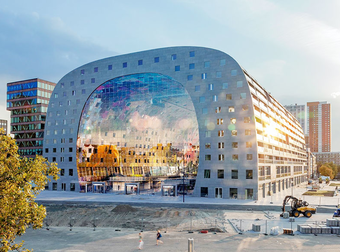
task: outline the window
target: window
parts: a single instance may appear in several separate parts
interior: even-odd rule
[[[69,138],[69,143],[73,143],[73,138]]]
[[[108,65],[108,70],[112,70],[112,65]]]
[[[85,80],[81,80],[80,83],[82,85],[86,84],[85,83]]]
[[[222,66],[226,65],[226,61],[227,60],[223,59],[221,60],[220,61],[220,66]]]
[[[200,103],[204,103],[205,102],[205,98],[206,97],[203,96],[199,97],[199,101]]]
[[[187,78],[188,81],[193,80],[193,75],[188,75]]]
[[[208,90],[211,91],[213,90],[213,84],[208,84]]]
[[[224,170],[219,170],[221,169],[217,170],[217,178],[219,179],[223,179],[224,177]]]
[[[195,65],[196,64],[193,63],[189,64],[189,69],[195,69]]]
[[[86,92],[86,90],[84,89],[82,89],[82,94],[85,94]]]
[[[253,170],[246,170],[246,179],[253,179]]]
[[[204,178],[210,178],[210,169],[205,169],[204,172]]]
[[[180,65],[176,65],[178,66],[175,66],[175,71],[180,71]]]
[[[238,179],[238,170],[231,170],[231,178],[234,179]]]
[[[206,61],[205,63],[204,61],[204,66],[205,68],[209,68],[210,66],[210,61]]]
[[[236,118],[230,118],[230,124],[236,124]]]
[[[80,99],[77,99],[76,102],[76,104],[80,104]]]
[[[94,72],[98,72],[98,67],[94,67]]]
[[[216,73],[216,78],[221,78],[221,72],[219,71],[217,72]]]
[[[56,162],[56,157],[52,157],[52,162]]]
[[[159,57],[155,57],[154,59],[154,63],[158,63],[159,61]]]
[[[56,92],[54,95],[54,98],[58,98],[58,94]]]
[[[69,157],[69,162],[72,162],[72,157]]]
[[[246,93],[240,93],[240,99],[246,99]]]
[[[63,96],[66,97],[67,96],[66,92],[63,92]]]
[[[60,175],[63,176],[65,175],[65,170],[63,169],[60,170]]]
[[[70,191],[75,191],[75,183],[70,183]]]
[[[201,86],[197,85],[195,87],[195,92],[196,92],[200,91],[200,87]]]
[[[223,119],[221,118],[222,119],[217,119],[217,125],[222,125],[223,123]]]
[[[203,108],[202,110],[202,114],[208,114],[208,108]]]
[[[244,111],[248,111],[249,107],[248,109],[248,105],[242,105],[242,110]]]
[[[232,160],[237,161],[238,159],[238,154],[233,154],[232,156]]]
[[[143,65],[143,60],[138,60],[138,65]]]
[[[234,106],[229,106],[228,111],[229,112],[235,112],[235,110]]]
[[[73,89],[71,93],[73,97],[74,96],[76,95],[76,91],[74,90]]]
[[[57,190],[57,183],[53,183],[52,186],[52,190]]]
[[[202,73],[201,76],[202,79],[206,79],[207,77],[207,73]]]
[[[205,146],[206,149],[210,149],[211,148],[211,144],[210,143],[206,143]]]
[[[243,81],[237,81],[237,88],[243,87]]]
[[[215,110],[216,113],[221,113],[221,107],[216,107]]]
[[[244,123],[250,123],[250,117],[244,117]]]
[[[64,151],[64,147],[62,147],[60,151],[62,154]]]
[[[228,83],[222,83],[222,89],[227,89],[228,87]]]
[[[69,147],[69,152],[73,152],[73,148],[71,147]]]
[[[45,148],[45,153],[49,153],[49,149],[47,148]]]
[[[62,134],[66,134],[66,129],[62,129]]]
[[[56,148],[53,148],[53,152],[55,153],[56,152]]]
[[[237,74],[237,70],[231,70],[231,76],[236,76]]]
[[[238,148],[238,142],[232,142],[232,148],[236,148],[234,149]]]
[[[123,68],[127,68],[127,62],[125,62],[122,64]]]
[[[245,135],[251,135],[251,130],[250,129],[246,129],[245,131]]]
[[[86,74],[85,73],[85,70],[83,68],[80,73],[82,75]]]
[[[61,143],[65,143],[65,138],[62,138],[61,141]]]
[[[71,81],[70,84],[70,86],[74,86],[74,81]]]
[[[218,148],[221,149],[225,148],[224,147],[224,142],[219,142],[218,144]],[[224,161],[224,156],[223,159]]]
[[[219,154],[218,157],[219,162],[220,161],[224,161],[224,154]]]
[[[208,187],[201,187],[201,197],[208,197]]]
[[[213,95],[213,99],[212,97],[213,102],[217,102],[218,100],[218,96],[217,95]]]
[[[252,143],[250,142],[246,142],[246,148],[251,148],[252,147]]]
[[[91,78],[91,83],[95,83],[95,78]]]
[[[226,100],[232,100],[232,94],[226,94]]]
[[[237,130],[232,130],[231,133],[232,136],[237,136]]]
[[[218,136],[221,137],[225,136],[224,135],[224,130],[219,130],[218,132]]]
[[[253,155],[251,154],[247,154],[247,160],[252,160],[253,159]]]
[[[205,155],[205,159],[206,161],[210,161],[211,159],[211,155]]]
[[[195,57],[195,51],[190,51],[189,53],[189,57]]]

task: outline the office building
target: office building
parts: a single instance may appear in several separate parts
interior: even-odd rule
[[[42,155],[44,132],[47,108],[48,108],[49,100],[53,90],[56,84],[51,82],[36,78],[32,79],[7,83],[7,110],[11,111],[10,133],[13,134],[18,146],[18,151],[19,155],[33,158],[37,155]]]
[[[154,188],[161,188],[165,179],[168,188],[171,178],[180,178],[184,174],[192,187],[194,196],[216,198],[258,199],[289,188],[306,180],[308,167],[304,135],[299,122],[268,92],[230,56],[218,50],[198,47],[170,47],[111,57],[92,62],[79,67],[64,76],[58,83],[51,96],[46,122],[44,142],[44,155],[50,161],[57,161],[62,171],[60,179],[49,183],[48,189],[85,192],[94,191],[116,191],[147,190]]]
[[[286,105],[284,106],[297,120],[300,124],[304,133],[306,134],[306,114],[306,106],[304,105],[300,105],[294,104],[296,105]]]

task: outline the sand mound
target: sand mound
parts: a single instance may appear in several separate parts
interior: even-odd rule
[[[137,211],[136,209],[129,205],[119,205],[115,207],[112,211],[112,212],[119,213],[135,212]]]

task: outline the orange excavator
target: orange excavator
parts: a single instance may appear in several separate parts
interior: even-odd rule
[[[299,217],[301,213],[302,214],[306,217],[309,218],[314,214],[316,213],[316,208],[314,207],[309,206],[309,203],[305,201],[300,200],[293,196],[286,196],[284,200],[283,199],[282,212],[279,216],[283,217],[283,213],[287,211],[286,210],[285,208],[289,201],[291,201],[291,208],[288,212],[290,217]]]

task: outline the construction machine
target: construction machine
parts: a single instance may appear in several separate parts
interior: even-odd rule
[[[283,201],[282,210],[282,214],[279,215],[282,217],[283,217],[283,213],[286,212],[285,207],[286,209],[286,204],[288,204],[290,200],[291,202],[291,208],[288,212],[290,217],[299,217],[301,213],[302,214],[306,217],[309,218],[314,214],[316,213],[316,208],[314,207],[309,206],[309,203],[305,201],[300,200],[293,196],[286,196],[284,200]]]

